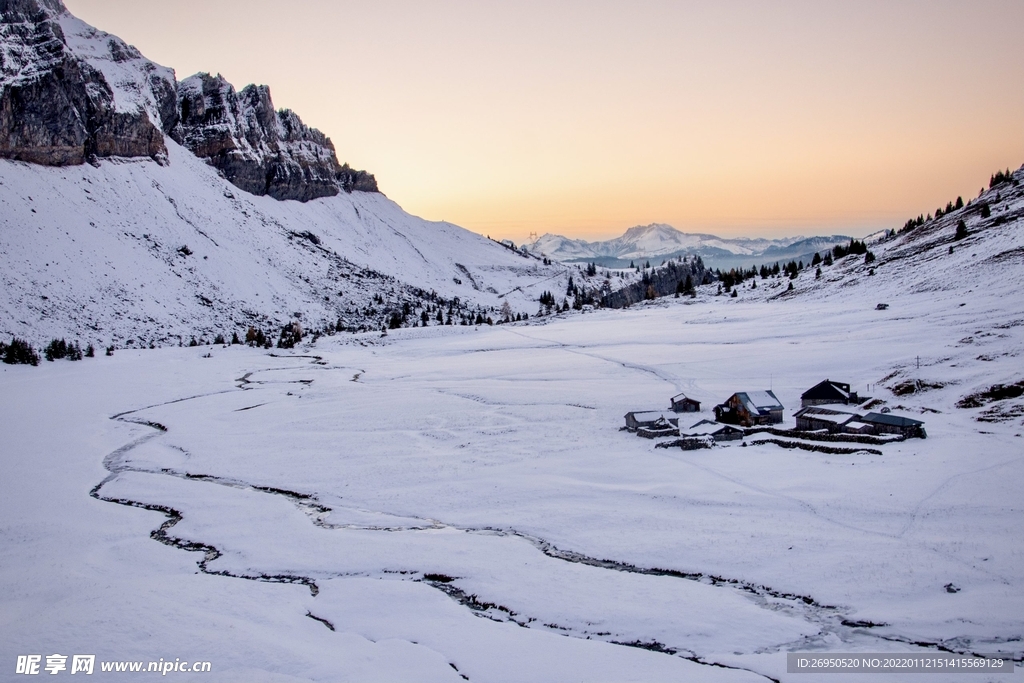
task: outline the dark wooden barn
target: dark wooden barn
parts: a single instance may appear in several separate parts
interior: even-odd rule
[[[688,437],[698,437],[709,436],[713,438],[715,442],[738,440],[742,439],[745,433],[742,429],[731,425],[715,422],[708,420],[702,420],[686,430],[681,430],[681,434]]]
[[[678,422],[679,418],[661,411],[636,411],[625,414],[625,422],[626,428],[633,433],[642,428],[650,428],[654,427],[661,421],[671,424],[674,427],[678,427]]]
[[[851,386],[845,383],[835,382],[827,379],[805,392],[801,397],[801,407],[806,407],[829,404],[851,404],[855,405],[861,402],[856,391],[851,391]]]
[[[899,434],[907,438],[927,438],[923,422],[915,419],[888,413],[876,413],[872,412],[859,419],[861,423],[871,425],[874,429],[876,434]]]
[[[794,414],[796,421],[796,430],[803,431],[827,431],[831,433],[840,433],[846,431],[845,426],[859,417],[856,413],[834,409],[811,406],[802,408]]]
[[[676,413],[681,413],[700,412],[701,406],[700,402],[688,397],[684,394],[679,394],[671,399],[671,410]]]
[[[747,427],[776,424],[783,422],[783,413],[784,407],[771,390],[761,391],[739,392],[731,396],[726,402],[715,407],[716,420],[723,423],[740,425]]]

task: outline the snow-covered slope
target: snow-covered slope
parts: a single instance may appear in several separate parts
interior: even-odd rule
[[[846,236],[835,236],[806,238],[801,236],[781,239],[749,238],[730,239],[702,233],[685,233],[665,224],[630,227],[622,236],[610,240],[590,242],[547,233],[526,246],[531,252],[564,262],[583,261],[594,261],[610,267],[621,267],[634,260],[670,258],[681,255],[700,255],[709,266],[724,268],[759,260],[763,262],[798,258],[849,240]]]
[[[616,310],[558,314],[515,325],[405,329],[389,334],[336,335],[272,354],[244,347],[118,351],[113,357],[0,368],[0,414],[6,418],[0,452],[0,586],[0,662],[28,653],[85,652],[97,654],[97,680],[119,680],[99,663],[175,657],[212,662],[214,678],[229,681],[768,681],[803,683],[807,675],[787,673],[788,652],[914,655],[1001,653],[1024,662],[1023,397],[1024,309],[1024,170],[957,212],[871,245],[876,261],[850,255],[823,269],[741,283],[735,298],[701,286],[696,297],[667,297]],[[734,391],[771,389],[783,404],[788,428],[804,391],[826,378],[849,383],[873,404],[926,422],[927,438],[885,443],[830,443],[836,450],[791,450],[758,434],[696,452],[664,447],[620,430],[626,411],[664,408],[681,391],[703,403],[693,425]],[[936,683],[1012,682],[1014,675],[936,671],[925,678]],[[891,673],[862,680],[919,681],[917,674]]]
[[[1005,182],[994,185],[964,206],[909,230],[877,234],[867,241],[874,261],[863,255],[847,255],[830,266],[822,265],[820,277],[814,267],[807,267],[791,280],[784,274],[766,279],[756,278],[757,288],[751,288],[752,280],[737,286],[738,300],[789,298],[801,300],[809,298],[844,299],[857,290],[869,290],[877,293],[881,303],[900,292],[932,293],[941,298],[963,296],[967,302],[976,291],[1001,292],[1006,296],[1015,296],[1024,282],[1024,171],[1023,165]],[[957,238],[958,224],[962,221],[966,234]]]
[[[389,312],[408,301],[415,312],[425,306],[448,308],[457,296],[463,307],[499,309],[507,299],[514,311],[534,313],[540,291],[564,280],[564,266],[547,266],[452,224],[430,222],[409,215],[382,194],[361,192],[345,193],[305,203],[283,202],[242,192],[191,153],[168,140],[169,164],[161,165],[149,159],[111,159],[92,165],[57,168],[0,160],[0,279],[0,334],[23,336],[38,342],[67,335],[85,342],[174,344],[234,331],[244,334],[250,324],[267,330],[300,316],[307,330],[342,321],[343,327],[380,327]]]

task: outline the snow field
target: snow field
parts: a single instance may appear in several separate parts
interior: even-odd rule
[[[120,601],[150,603],[144,621],[154,633],[173,628],[184,643],[203,633],[142,587],[166,573],[180,581],[185,602],[194,602],[212,586],[274,594],[277,608],[314,626],[317,642],[347,634],[408,647],[405,670],[368,667],[389,681],[405,679],[404,671],[456,673],[428,662],[448,660],[473,680],[565,680],[552,660],[571,662],[584,680],[639,679],[753,675],[689,663],[684,655],[785,679],[785,650],[907,651],[914,640],[969,651],[1019,651],[1021,596],[1020,488],[1022,460],[1018,422],[980,423],[954,404],[963,394],[1013,376],[1021,327],[1004,328],[1008,304],[972,296],[973,316],[936,296],[894,293],[890,311],[873,311],[874,292],[839,307],[829,296],[768,304],[712,298],[695,305],[682,300],[514,327],[402,330],[383,339],[370,335],[327,338],[289,359],[240,348],[118,352],[116,358],[6,370],[3,382],[42,408],[55,390],[83,392],[90,382],[101,399],[76,422],[106,436],[76,468],[53,475],[66,499],[89,510],[87,514],[45,512],[100,536],[99,544],[139,545],[141,555],[105,558],[92,570],[117,568]],[[704,413],[734,390],[773,388],[791,415],[803,390],[829,376],[927,421],[929,438],[882,446],[883,455],[833,455],[734,445],[696,452],[655,449],[653,443],[619,431],[626,410],[660,407],[681,390],[703,401]],[[99,495],[171,507],[184,516],[167,534],[219,549],[205,570],[235,575],[304,577],[318,586],[272,584],[194,573],[200,557],[145,538],[165,517],[89,499],[86,493],[107,474],[98,463],[136,437],[145,441],[106,459],[114,474]],[[245,660],[233,634],[205,633],[231,661],[316,681],[355,673],[345,657],[334,657],[334,674],[323,678],[304,648],[283,640],[261,657]],[[919,354],[924,378],[946,378],[945,388],[896,398],[881,380],[895,370],[913,376]],[[8,567],[12,581],[32,595],[47,554]],[[27,419],[15,425],[18,452],[34,452],[38,429]],[[27,616],[23,634],[38,633],[55,618]],[[105,419],[127,409],[121,419],[160,423],[167,432]],[[611,642],[658,644],[676,656],[615,645]],[[629,567],[691,573],[698,579],[637,573]],[[21,462],[18,473],[31,479],[46,458]],[[212,623],[221,618],[217,602],[202,607]],[[279,626],[256,619],[250,627],[269,634]],[[134,520],[127,530],[102,520],[111,517]],[[32,533],[42,539],[65,533],[44,527]],[[81,617],[107,643],[109,630]],[[304,615],[308,612],[335,625],[335,633]],[[885,624],[871,628],[841,624],[843,620]],[[426,574],[450,577],[449,583],[423,581]],[[995,361],[977,361],[979,343]],[[978,343],[960,343],[970,331]]]

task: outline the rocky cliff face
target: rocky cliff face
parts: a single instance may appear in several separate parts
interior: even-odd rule
[[[69,14],[60,0],[0,0],[0,157],[48,165],[81,164],[92,156],[161,157],[166,153],[162,128],[176,124],[175,82],[173,72],[147,61],[137,50],[117,38],[92,28]]]
[[[0,157],[47,165],[75,165],[96,157],[152,157],[162,162],[166,159],[165,134],[222,171],[229,181],[252,194],[304,201],[351,191],[377,192],[374,176],[339,164],[331,141],[318,130],[308,127],[290,110],[275,111],[268,87],[251,85],[238,92],[222,78],[200,73],[178,84],[173,70],[154,64],[121,39],[93,28],[70,14],[60,0],[0,0]]]
[[[180,120],[172,135],[175,140],[223,172],[226,178],[241,189],[256,195],[268,195],[279,200],[293,199],[303,201],[336,194],[340,191],[378,191],[373,176],[338,164],[333,144],[323,133],[307,126],[290,110],[275,111],[268,86],[250,85],[238,91],[222,77],[201,73],[184,80],[179,85],[178,95]]]

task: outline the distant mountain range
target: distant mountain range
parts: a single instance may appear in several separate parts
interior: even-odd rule
[[[699,255],[708,267],[717,268],[747,267],[789,260],[809,260],[814,254],[850,240],[850,236],[840,235],[809,237],[801,236],[777,239],[753,238],[724,238],[709,234],[685,233],[665,224],[630,227],[622,236],[610,240],[590,242],[547,233],[524,247],[532,253],[563,262],[593,262],[609,268],[626,267],[632,262],[654,259],[662,260],[684,255]]]

